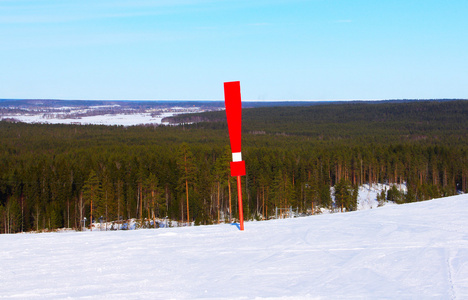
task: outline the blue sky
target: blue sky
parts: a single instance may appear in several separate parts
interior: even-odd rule
[[[242,98],[248,100],[388,99],[468,98],[468,0],[309,0],[269,0],[163,0],[159,1],[137,0],[32,0],[0,0],[0,98],[73,99],[223,99],[223,81],[241,80]]]

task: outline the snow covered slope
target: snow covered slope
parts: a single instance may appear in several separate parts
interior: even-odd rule
[[[66,298],[111,299],[345,299],[468,299],[468,194],[452,197],[411,204],[385,206],[381,208],[340,214],[327,214],[302,218],[245,223],[245,232],[240,232],[235,225],[219,225],[196,227],[138,230],[132,231],[63,233],[0,235],[0,299],[62,299]]]

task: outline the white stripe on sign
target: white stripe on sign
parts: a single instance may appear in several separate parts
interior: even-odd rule
[[[241,152],[234,152],[236,153],[232,153],[232,161],[235,162],[242,161],[242,156]]]

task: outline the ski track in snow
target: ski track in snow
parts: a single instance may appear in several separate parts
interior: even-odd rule
[[[0,235],[0,299],[250,299],[468,299],[468,194],[417,203],[385,206],[377,209],[338,214],[326,214],[300,218],[245,223],[245,232],[240,232],[236,226],[228,224],[207,226],[107,232],[79,232]]]

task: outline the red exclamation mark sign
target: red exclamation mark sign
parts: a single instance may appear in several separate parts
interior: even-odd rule
[[[241,146],[242,110],[240,87],[240,81],[235,81],[233,82],[224,82],[225,104],[230,140],[232,156],[232,162],[230,163],[231,171],[231,176],[237,177],[238,196],[240,228],[240,230],[244,230],[243,217],[242,192],[241,183],[241,176],[246,175],[245,163],[242,159]]]

